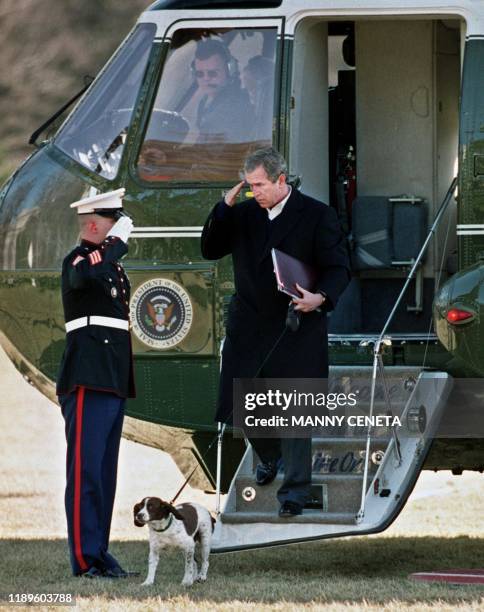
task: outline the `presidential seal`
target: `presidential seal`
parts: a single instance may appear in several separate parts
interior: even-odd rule
[[[132,296],[130,307],[130,314],[133,332],[138,339],[151,348],[160,349],[169,349],[179,344],[187,335],[191,327],[193,316],[193,308],[188,294],[182,286],[171,280],[164,278],[156,278],[148,281],[139,286]]]

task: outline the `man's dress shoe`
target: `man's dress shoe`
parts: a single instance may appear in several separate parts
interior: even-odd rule
[[[279,512],[279,516],[285,518],[301,515],[303,510],[302,506],[294,502],[290,501],[285,501],[281,506]]]
[[[141,572],[134,572],[125,570],[119,566],[105,569],[102,576],[105,578],[118,579],[139,576]]]
[[[97,567],[93,566],[87,571],[80,574],[81,577],[89,579],[100,578],[102,578],[104,574],[103,570],[98,569]]]
[[[260,486],[268,485],[274,480],[277,474],[278,470],[278,461],[271,461],[264,463],[258,463],[256,470],[256,484]]]

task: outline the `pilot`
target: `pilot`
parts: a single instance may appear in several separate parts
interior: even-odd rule
[[[241,88],[240,80],[236,71],[236,61],[230,54],[229,50],[221,41],[211,39],[198,42],[193,63],[193,73],[202,96],[197,111],[197,127],[199,131],[198,143],[239,143],[251,141],[250,132],[254,117],[254,113],[247,91]]]
[[[65,503],[71,563],[74,575],[87,577],[124,578],[129,575],[108,551],[110,528],[115,494],[118,456],[126,398],[135,396],[129,318],[130,284],[119,260],[128,252],[127,242],[133,227],[131,219],[122,212],[122,199],[125,189],[89,197],[70,205],[78,212],[81,242],[64,259],[62,267],[62,294],[66,332],[66,344],[57,381],[57,392],[65,423],[67,447]]]

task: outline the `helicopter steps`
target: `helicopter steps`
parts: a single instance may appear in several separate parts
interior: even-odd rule
[[[301,515],[293,517],[289,520],[291,524],[302,524],[306,523],[315,524],[326,524],[349,525],[356,523],[356,513],[325,513],[305,510]],[[239,513],[228,513],[223,515],[222,519],[223,523],[236,524],[274,523],[284,525],[289,522],[287,518],[281,518],[273,512],[249,512],[242,515]]]
[[[302,515],[289,518],[280,518],[278,514],[277,491],[283,482],[283,468],[271,484],[262,487],[255,485],[255,467],[258,461],[250,446],[241,465],[232,490],[234,506],[233,511],[227,510],[221,516],[221,522],[228,524],[279,523],[284,525],[290,523],[298,524],[302,523],[354,525],[361,498],[361,492],[363,484],[363,469],[366,438],[312,438],[312,478],[310,507],[306,506]],[[372,448],[372,453],[381,452],[380,459],[388,445],[389,437],[376,440]],[[369,463],[369,485],[378,467],[376,460]],[[329,470],[341,466],[348,471],[337,471],[329,472]]]
[[[397,368],[387,367],[388,377],[400,383],[394,385],[391,400],[392,413],[400,416],[403,425],[398,428],[398,445],[390,427],[377,427],[371,440],[367,482],[364,495],[365,503],[362,508],[363,478],[367,437],[360,432],[343,429],[318,430],[312,439],[312,470],[311,501],[301,515],[285,518],[278,517],[279,504],[276,495],[283,479],[282,469],[271,484],[262,487],[255,484],[255,469],[258,459],[249,444],[232,482],[223,511],[219,516],[212,541],[212,553],[346,535],[380,532],[393,521],[403,506],[418,477],[452,386],[452,378],[446,372],[427,372],[419,368]],[[423,432],[412,430],[409,417],[412,407],[425,406],[427,421]],[[368,382],[370,368],[332,368],[331,376],[336,374],[339,378],[365,374]],[[369,406],[361,404],[361,414],[367,414]],[[381,412],[381,401],[377,399],[374,410]],[[413,385],[406,384],[409,379],[413,379]]]
[[[255,465],[258,457],[251,452],[247,463],[253,462],[249,473],[241,472],[235,481],[235,512],[225,512],[220,519],[226,523],[246,523],[265,522],[286,524],[288,521],[296,523],[353,524],[359,507],[363,482],[363,469],[366,438],[341,438],[312,438],[312,473],[311,498],[302,515],[290,518],[279,518],[277,511],[277,491],[284,481],[282,468],[273,482],[265,487],[255,485]],[[373,456],[378,451],[383,454],[374,457],[381,459],[390,439],[386,438],[378,440],[372,448]],[[373,475],[379,465],[372,460],[369,467],[369,474]],[[336,471],[338,467],[346,471]]]
[[[335,512],[352,512],[358,505],[360,500],[363,474],[328,474],[324,475],[312,473],[311,495],[313,499],[311,506],[322,513]],[[274,508],[273,500],[283,481],[283,477],[281,473],[272,483],[263,488],[256,485],[255,489],[263,494],[257,494],[254,500],[250,502],[244,501],[244,492],[254,487],[254,482],[253,478],[242,477],[236,484],[238,506],[235,508],[240,512],[273,512]]]

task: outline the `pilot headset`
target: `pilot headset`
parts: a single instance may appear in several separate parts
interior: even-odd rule
[[[191,69],[193,77],[196,77],[195,59],[206,59],[214,55],[220,55],[224,60],[229,80],[231,80],[239,77],[238,61],[232,56],[228,48],[223,42],[216,39],[206,39],[197,43],[197,47],[194,60],[191,63]],[[201,58],[197,57],[199,54],[203,56]]]

